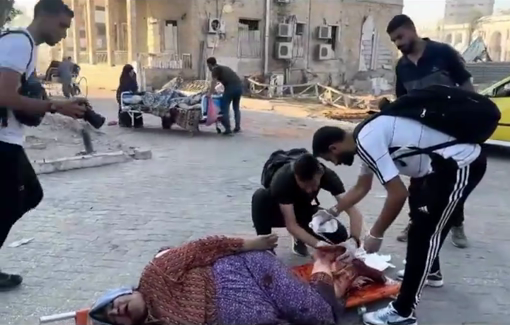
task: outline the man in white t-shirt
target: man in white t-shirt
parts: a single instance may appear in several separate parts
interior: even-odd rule
[[[24,136],[23,129],[23,123],[27,124],[25,117],[41,116],[46,113],[58,113],[75,118],[82,118],[86,109],[83,101],[51,101],[26,97],[19,93],[21,86],[26,84],[26,80],[34,73],[38,45],[44,43],[54,46],[64,38],[74,15],[72,11],[60,0],[40,0],[34,7],[34,20],[26,29],[4,32],[0,35],[0,247],[4,244],[11,228],[26,212],[36,207],[42,199],[43,192],[36,175],[23,149]],[[17,286],[22,283],[22,276],[0,272],[0,291],[8,290]]]
[[[443,282],[438,255],[442,245],[452,225],[452,214],[455,209],[463,206],[469,195],[478,184],[485,174],[487,160],[478,144],[456,144],[436,150],[429,154],[419,154],[419,150],[456,140],[450,136],[426,126],[414,120],[400,117],[380,115],[368,121],[352,133],[348,132],[337,127],[321,127],[313,136],[313,151],[315,155],[336,164],[352,165],[356,154],[362,161],[361,169],[356,185],[345,194],[337,209],[341,212],[362,200],[370,190],[374,174],[387,191],[387,197],[381,213],[365,238],[364,247],[368,252],[376,252],[380,249],[385,232],[400,213],[408,196],[408,191],[401,179],[400,175],[424,179],[422,190],[410,194],[419,196],[421,216],[411,223],[406,258],[406,265],[399,297],[387,307],[364,315],[364,323],[372,325],[413,325],[417,323],[414,313],[424,285],[441,286]],[[414,155],[401,158],[398,157],[409,152]]]

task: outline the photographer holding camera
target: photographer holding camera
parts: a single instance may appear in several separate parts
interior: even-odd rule
[[[0,32],[0,247],[3,245],[13,225],[28,211],[36,207],[43,198],[43,191],[36,175],[23,149],[24,136],[23,131],[24,125],[35,126],[39,124],[46,113],[58,113],[75,119],[84,117],[88,110],[86,101],[82,100],[66,101],[51,101],[42,99],[44,90],[40,84],[31,82],[34,72],[37,59],[37,46],[43,43],[53,46],[60,42],[65,37],[74,15],[73,11],[60,0],[41,0],[34,6],[34,18],[31,24],[25,29],[5,31]],[[22,276],[0,272],[0,291],[8,290],[16,287],[22,283]]]

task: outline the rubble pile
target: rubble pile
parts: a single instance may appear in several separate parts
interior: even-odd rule
[[[342,91],[334,89],[327,89],[327,87],[325,92],[318,97],[324,105],[332,106],[335,108],[324,111],[323,115],[328,118],[339,120],[354,119],[363,119],[372,114],[379,111],[379,103],[382,98],[386,98],[393,101],[393,96],[380,96],[355,94],[355,90],[347,88]]]
[[[88,123],[82,121],[78,121],[59,115],[53,115],[47,114],[44,118],[41,124],[37,127],[26,127],[25,130],[26,137],[24,147],[30,160],[45,160],[76,156],[84,153],[85,149],[81,131],[85,127],[90,135],[94,151],[104,153],[125,150],[124,146],[122,143],[100,130],[93,129]]]

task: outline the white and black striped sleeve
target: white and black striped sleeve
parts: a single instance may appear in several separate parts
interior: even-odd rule
[[[374,132],[362,138],[357,140],[357,148],[358,154],[362,161],[361,173],[366,175],[367,167],[374,173],[381,183],[383,185],[394,178],[399,175],[399,171],[392,158],[389,152],[389,145],[385,144],[384,136],[376,135]]]

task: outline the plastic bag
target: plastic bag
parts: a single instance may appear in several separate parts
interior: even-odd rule
[[[217,122],[218,116],[218,108],[214,103],[214,102],[211,97],[207,97],[207,118],[205,123],[207,127],[208,126],[211,125]]]

